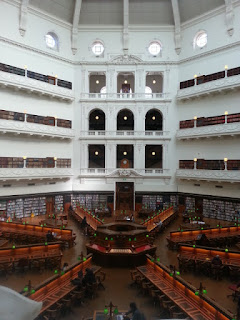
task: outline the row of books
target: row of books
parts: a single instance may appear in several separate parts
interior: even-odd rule
[[[42,116],[30,114],[26,114],[26,121],[32,123],[36,123],[46,125],[54,126],[55,124],[55,119],[54,117],[46,116]],[[0,119],[10,120],[17,121],[24,121],[25,116],[24,113],[14,112],[15,111],[0,110]],[[61,119],[57,119],[57,126],[60,127],[68,128],[72,128],[72,121],[70,120]]]
[[[196,126],[198,127],[205,126],[213,125],[224,124],[225,122],[225,118],[227,118],[227,123],[238,122],[240,122],[240,113],[236,113],[236,114],[223,115],[207,117],[203,117],[197,118],[196,122]],[[189,119],[191,120],[186,120],[180,121],[179,125],[180,129],[191,128],[193,128],[195,120],[193,119]]]
[[[213,160],[197,159],[196,165],[196,169],[211,170],[224,170],[225,168],[225,164],[224,160]],[[194,169],[194,161],[192,160],[179,160],[179,169]],[[226,169],[229,170],[240,170],[240,160],[228,160],[226,165]]]
[[[72,84],[71,82],[60,79],[56,79],[55,77],[38,73],[28,70],[27,71],[27,77],[30,78],[40,81],[46,82],[51,84],[55,85],[56,81],[58,86],[69,89],[72,89]],[[23,76],[25,76],[25,69],[19,68],[9,65],[1,63],[0,64],[0,71],[1,71],[18,75]]]
[[[206,75],[201,75],[197,77],[196,78],[196,84],[199,85],[203,83],[207,83],[208,82],[213,81],[224,78],[226,74],[225,71],[221,71],[219,72],[218,72]],[[191,79],[184,81],[180,82],[180,89],[182,89],[190,87],[195,85],[195,79]],[[240,74],[240,67],[236,67],[236,68],[229,69],[227,72],[227,77],[235,76]]]
[[[107,194],[73,194],[71,199],[73,208],[75,209],[78,204],[84,208],[87,208],[88,210],[92,210],[104,208],[107,208],[108,196]]]
[[[27,158],[26,161],[26,168],[54,168],[55,166],[55,161],[53,157],[49,157],[45,158]],[[24,159],[19,157],[0,157],[0,168],[23,168],[24,166]],[[71,168],[71,159],[63,159],[59,158],[58,160],[57,158],[57,167],[60,168]]]

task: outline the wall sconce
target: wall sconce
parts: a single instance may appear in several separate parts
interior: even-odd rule
[[[125,152],[124,150],[123,155],[125,155],[126,157],[127,153],[126,150]]]
[[[127,84],[127,80],[124,80],[124,84]]]
[[[96,80],[96,84],[99,84],[99,80]]]
[[[225,67],[225,70],[228,70],[228,65],[225,65],[224,69]]]
[[[152,155],[152,156],[156,156],[154,155],[156,154],[153,150]]]
[[[98,151],[95,151],[95,155],[98,156],[99,152],[98,154]]]
[[[127,120],[127,116],[124,116],[123,120],[124,118],[125,122]]]
[[[156,84],[156,80],[154,78],[153,83],[154,84]]]

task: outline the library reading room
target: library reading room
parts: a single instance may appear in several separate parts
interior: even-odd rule
[[[0,320],[235,320],[240,320],[240,41],[240,0],[0,0]]]

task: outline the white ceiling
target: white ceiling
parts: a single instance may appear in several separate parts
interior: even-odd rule
[[[129,0],[129,21],[130,25],[174,25],[173,13],[171,0]],[[79,22],[80,25],[123,25],[123,0],[82,0],[81,12]],[[75,4],[75,0],[30,0],[30,5],[37,9],[59,18],[64,21],[72,24]],[[181,24],[182,23],[225,4],[225,0],[178,0],[179,6]]]

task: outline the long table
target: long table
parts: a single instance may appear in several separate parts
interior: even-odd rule
[[[188,243],[196,241],[200,235],[206,235],[207,239],[212,240],[210,239],[225,238],[239,237],[240,235],[240,227],[236,226],[227,226],[229,227],[208,228],[201,230],[194,230],[178,231],[174,231],[170,232],[170,235],[166,237],[167,240],[170,247],[173,247],[180,243]]]
[[[156,263],[152,261],[152,258],[148,256],[147,263],[143,266],[137,267],[137,270],[146,278],[170,300],[179,308],[193,320],[223,320],[232,319],[235,317],[231,313],[220,306],[217,303],[206,296],[200,294],[196,296],[195,292],[198,290],[178,276],[174,277],[170,275],[170,270],[159,262]]]
[[[46,235],[49,231],[52,233],[56,234],[56,237],[57,241],[63,241],[68,243],[70,247],[73,246],[74,240],[76,236],[73,233],[71,229],[64,229],[41,226],[40,226],[24,223],[16,223],[10,222],[0,221],[0,231],[2,234],[2,236],[8,238],[10,233],[10,235],[16,235],[16,240],[18,235],[31,236],[29,237],[39,238],[43,243],[46,239]]]
[[[56,242],[54,243],[50,243],[46,245],[40,244],[31,245],[23,246],[14,246],[11,248],[6,248],[0,249],[0,264],[10,263],[10,262],[14,263],[19,261],[21,259],[26,259],[29,261],[43,259],[45,260],[49,258],[59,257],[60,259],[62,256],[61,248],[61,244],[60,242]]]
[[[100,272],[101,267],[92,267],[91,265],[92,255],[88,255],[85,261],[78,262],[74,264],[67,269],[63,275],[56,275],[48,279],[33,289],[35,292],[30,295],[29,298],[38,302],[43,301],[43,305],[41,311],[39,315],[40,317],[48,309],[53,305],[65,297],[72,291],[77,288],[70,282],[78,276],[78,272],[82,270],[84,274],[87,267],[88,268],[92,268],[94,273]]]
[[[160,220],[162,221],[163,225],[167,225],[177,214],[173,207],[171,207],[161,212],[157,213],[154,214],[153,217],[150,218],[146,220],[143,224],[145,226],[146,226],[148,231],[150,232],[156,228],[157,227],[156,223]]]
[[[227,249],[219,249],[207,247],[195,246],[194,247],[190,245],[180,245],[179,248],[179,259],[184,258],[190,260],[207,262],[212,260],[213,257],[217,255],[221,258],[223,265],[227,266],[231,266],[240,268],[240,252],[236,251],[230,251]]]
[[[90,214],[86,209],[84,210],[83,208],[77,207],[75,211],[72,212],[72,215],[76,220],[81,221],[86,215],[87,224],[94,230],[96,230],[98,226],[103,224],[102,221]]]

